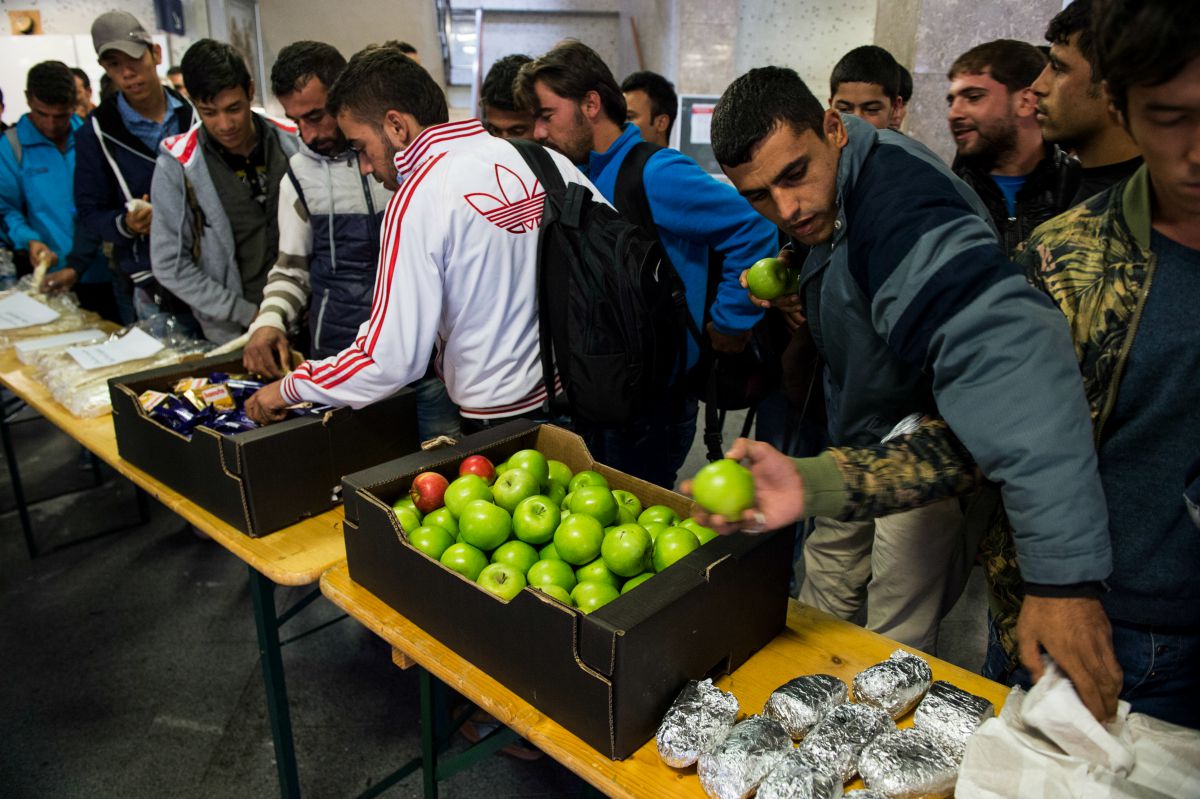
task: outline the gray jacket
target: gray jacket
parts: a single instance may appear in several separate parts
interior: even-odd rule
[[[243,297],[241,273],[236,259],[234,235],[202,153],[201,124],[187,132],[163,141],[152,181],[151,202],[154,207],[151,232],[151,265],[154,277],[161,285],[190,306],[208,339],[217,343],[228,342],[245,331],[257,312],[257,305]],[[289,157],[298,151],[298,138],[290,125],[259,115],[257,119],[276,139],[285,156]]]
[[[814,339],[826,362],[829,427],[834,446],[876,444],[898,421],[915,412],[942,415],[988,477],[1000,485],[1005,508],[1013,524],[1022,575],[1027,582],[1057,585],[1104,580],[1112,571],[1107,512],[1097,468],[1089,410],[1065,318],[1045,295],[1030,286],[1017,267],[1004,256],[981,200],[924,146],[901,134],[878,130],[854,117],[843,117],[850,137],[839,162],[837,182],[838,221],[831,240],[812,249],[801,272],[801,291]]]

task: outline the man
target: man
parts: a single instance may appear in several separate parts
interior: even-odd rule
[[[272,89],[290,120],[296,123],[301,141],[299,151],[289,159],[289,175],[281,182],[278,206],[279,247],[277,259],[268,276],[258,313],[249,328],[251,335],[244,351],[244,366],[251,371],[279,379],[292,364],[287,330],[296,326],[307,307],[307,328],[312,357],[318,360],[330,357],[350,346],[359,327],[369,316],[376,278],[380,226],[391,195],[382,185],[359,175],[357,159],[337,125],[336,117],[326,110],[327,91],[347,64],[344,58],[331,44],[302,40],[282,48],[271,70]],[[444,385],[434,374],[416,383],[420,439],[459,435],[458,411],[447,401]]]
[[[167,78],[174,90],[182,97],[186,99],[189,97],[183,80],[182,69],[178,66],[171,66],[167,72]]]
[[[30,111],[0,137],[0,215],[15,250],[25,250],[33,267],[44,261],[51,269],[40,288],[53,292],[75,290],[81,305],[109,319],[118,318],[106,260],[94,245],[76,268],[66,262],[75,241],[73,186],[76,159],[75,130],[83,123],[75,114],[77,96],[74,76],[64,63],[49,60],[33,66],[27,74],[26,98]]]
[[[77,89],[77,97],[76,114],[82,118],[86,118],[96,106],[92,101],[93,93],[90,79],[85,71],[78,67],[71,68]]]
[[[872,446],[909,414],[940,412],[988,477],[1000,484],[1029,594],[1021,611],[1023,653],[1043,647],[1070,676],[1086,705],[1100,718],[1112,717],[1120,678],[1103,609],[1088,593],[1112,572],[1107,520],[1079,371],[1061,315],[1012,269],[986,220],[987,210],[925,147],[910,139],[875,130],[860,120],[825,111],[791,69],[755,69],[734,82],[719,101],[713,117],[713,152],[737,188],[758,210],[812,249],[801,271],[800,304],[827,365],[827,401],[831,439],[836,447]],[[795,464],[766,444],[740,441],[729,457],[750,457],[757,487],[757,527],[773,529],[808,514],[833,515],[827,501],[844,499],[835,459],[801,476]],[[798,311],[793,298],[780,306]]]
[[[289,403],[308,401],[360,407],[388,396],[425,375],[433,349],[451,400],[460,407],[466,425],[540,414],[545,397],[538,336],[537,269],[540,203],[518,224],[491,222],[504,196],[515,202],[514,192],[531,192],[537,181],[514,146],[488,135],[477,118],[449,124],[445,95],[426,71],[393,47],[372,47],[357,53],[329,91],[327,106],[358,156],[361,171],[396,192],[385,214],[375,301],[353,344],[335,358],[304,362],[287,377],[262,389],[248,401],[247,412],[261,424],[282,418]],[[565,181],[591,185],[567,160],[554,156]]]
[[[166,308],[185,320],[186,309],[156,283],[151,272],[149,236],[153,209],[148,201],[159,143],[167,137],[187,131],[193,120],[192,108],[180,95],[159,85],[156,68],[161,61],[161,50],[138,20],[126,12],[115,11],[100,15],[92,25],[92,39],[99,61],[118,92],[113,97],[103,100],[77,134],[75,199],[80,225],[112,245],[118,276],[118,301],[122,303],[122,320],[144,319]]]
[[[977,192],[985,204],[1010,258],[1036,226],[1060,213],[1070,205],[1079,185],[1079,164],[1054,145],[1044,142],[1035,117],[1037,100],[1031,86],[1046,65],[1046,60],[1035,46],[1014,40],[997,40],[976,46],[959,57],[948,72],[950,84],[947,96],[949,126],[958,150],[953,170]]]
[[[913,79],[909,70],[899,63],[898,68],[900,72],[900,81],[898,93],[900,101],[894,109],[892,120],[888,126],[894,130],[900,131],[906,118],[907,112],[912,100],[913,92]]]
[[[267,277],[278,251],[278,208],[280,181],[287,172],[287,161],[298,149],[294,129],[251,111],[254,85],[242,57],[229,44],[201,38],[186,51],[181,63],[185,81],[203,124],[163,142],[152,184],[151,200],[157,211],[153,216],[151,242],[154,278],[191,308],[206,339],[222,344],[242,334],[256,315]]]
[[[880,129],[889,128],[903,105],[899,90],[900,78],[900,67],[892,55],[882,47],[868,45],[855,48],[842,57],[834,67],[830,79],[830,107],[843,114],[853,114]]]
[[[688,308],[698,327],[710,320],[702,332],[717,352],[741,352],[762,312],[751,304],[737,282],[740,272],[777,249],[777,232],[728,186],[709,176],[691,159],[671,149],[658,149],[645,164],[642,175],[647,204],[666,254],[686,287]],[[595,52],[581,43],[569,40],[522,68],[516,88],[519,104],[536,110],[535,138],[582,166],[599,191],[611,202],[615,196],[618,174],[625,159],[642,140],[637,126],[627,122],[625,100],[609,69]],[[675,400],[654,415],[618,428],[602,428],[574,420],[596,460],[670,488],[695,436],[697,404],[679,381]],[[711,308],[705,308],[711,249],[724,257],[722,276]],[[688,335],[687,370],[697,363],[701,344]]]
[[[1051,43],[1049,63],[1031,86],[1037,97],[1037,119],[1045,139],[1071,152],[1082,163],[1081,183],[1070,205],[1075,205],[1131,175],[1142,163],[1138,147],[1111,111],[1096,63],[1095,43],[1092,31],[1092,0],[1076,0],[1052,19],[1046,32],[1046,39]]]
[[[639,71],[628,76],[620,85],[626,101],[628,121],[638,126],[643,140],[668,148],[672,129],[678,112],[678,98],[673,84],[661,75],[650,71]]]
[[[487,130],[494,136],[505,139],[533,139],[534,115],[528,111],[518,107],[513,95],[513,84],[521,67],[532,60],[528,55],[514,54],[499,59],[491,66],[482,84],[481,93],[482,122]]]
[[[421,63],[420,55],[415,46],[406,41],[397,41],[393,40],[385,43],[385,45],[393,45],[402,53],[418,64]]]

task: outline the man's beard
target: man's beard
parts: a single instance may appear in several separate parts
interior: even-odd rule
[[[347,146],[345,138],[341,136],[334,137],[316,138],[310,143],[306,143],[309,149],[318,154],[327,157],[331,157],[340,154],[346,150]]]
[[[594,147],[594,137],[591,129],[580,108],[576,107],[574,115],[574,132],[568,140],[560,142],[556,142],[550,146],[557,149],[573,163],[579,165],[587,163],[588,156]]]
[[[977,140],[967,149],[959,148],[959,155],[985,171],[989,171],[1017,150],[1017,125],[1015,119],[1008,118],[992,124],[988,127],[976,127]]]

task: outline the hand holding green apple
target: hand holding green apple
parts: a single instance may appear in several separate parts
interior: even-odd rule
[[[748,528],[756,533],[774,530],[805,518],[804,485],[790,458],[766,443],[738,437],[726,454],[728,460],[736,462],[747,460],[751,477],[751,505],[727,516],[715,509],[698,511],[695,516],[697,522],[723,535]],[[683,482],[681,491],[695,495],[698,503],[705,506],[697,489],[696,480]],[[742,505],[743,496],[735,496],[729,507]]]

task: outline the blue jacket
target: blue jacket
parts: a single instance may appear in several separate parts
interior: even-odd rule
[[[65,267],[74,243],[76,214],[72,187],[76,161],[76,132],[83,123],[78,117],[72,117],[72,132],[65,152],[39,132],[26,113],[15,126],[22,154],[19,166],[8,135],[0,137],[0,211],[14,248],[20,250],[27,249],[30,241],[40,241],[50,247],[59,257],[54,271]],[[99,283],[110,280],[105,258],[97,249],[79,278],[80,282]]]
[[[133,198],[149,195],[157,156],[125,127],[115,97],[106,101],[94,110],[76,136],[79,155],[76,168],[75,199],[80,224],[87,226],[92,232],[113,245],[114,257],[120,270],[139,284],[147,284],[151,279],[149,237],[129,235],[119,223],[126,211],[126,197],[102,150],[96,127],[103,133],[105,147],[120,171]],[[180,132],[187,131],[193,125],[194,111],[180,95],[174,95],[184,103],[176,112]]]
[[[702,321],[710,247],[724,255],[724,272],[710,316],[716,330],[731,335],[750,329],[761,319],[762,311],[750,303],[746,290],[739,285],[740,273],[758,260],[778,253],[778,234],[774,225],[758,214],[734,188],[705,173],[694,160],[676,150],[664,149],[651,156],[642,175],[649,205],[667,256],[685,284],[689,309],[698,325]],[[612,203],[619,169],[630,149],[642,140],[638,127],[627,122],[621,135],[605,153],[591,152],[585,172],[602,195]],[[695,364],[699,354],[694,341],[689,337],[688,368]]]

